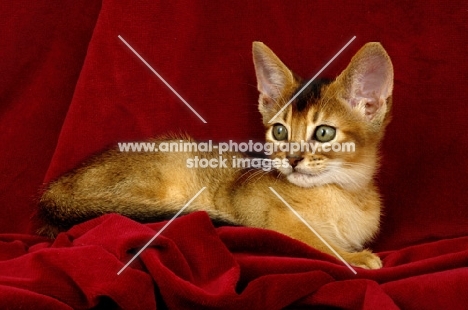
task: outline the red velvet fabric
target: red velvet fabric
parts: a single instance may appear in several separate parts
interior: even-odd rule
[[[151,308],[276,309],[287,307],[329,306],[350,309],[463,309],[468,302],[464,289],[468,283],[468,210],[466,203],[468,136],[464,132],[468,111],[465,106],[468,71],[468,9],[463,1],[443,2],[435,1],[399,3],[375,1],[355,3],[260,1],[146,1],[81,1],[4,2],[0,15],[2,42],[0,62],[0,134],[2,142],[0,192],[0,308],[86,309],[94,307]],[[385,206],[381,233],[371,246],[381,256],[385,267],[376,271],[358,270],[355,276],[336,259],[274,232],[242,227],[214,228],[204,212],[178,218],[120,276],[116,273],[165,223],[142,225],[118,215],[109,215],[78,225],[54,241],[33,235],[32,217],[42,184],[59,176],[92,154],[119,142],[141,140],[169,132],[186,132],[198,139],[229,140],[262,140],[263,130],[256,107],[257,93],[251,54],[251,41],[264,41],[296,73],[310,79],[354,34],[357,38],[322,74],[332,78],[345,68],[353,54],[367,41],[380,41],[391,56],[395,70],[393,118],[382,147],[382,166],[378,179]],[[120,34],[208,122],[203,124],[118,38]]]

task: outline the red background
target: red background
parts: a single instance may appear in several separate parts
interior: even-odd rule
[[[420,273],[443,272],[453,287],[467,262],[468,255],[462,254],[458,264],[440,253],[460,253],[468,244],[468,212],[466,194],[468,136],[465,132],[468,111],[466,107],[468,71],[468,6],[462,1],[435,1],[398,3],[373,1],[363,3],[318,1],[311,2],[249,1],[222,2],[201,1],[150,1],[146,2],[118,1],[65,1],[52,5],[47,1],[4,3],[0,18],[2,43],[0,51],[0,134],[2,145],[0,156],[0,231],[5,246],[0,251],[6,254],[12,244],[21,244],[21,251],[9,258],[31,262],[33,253],[24,249],[42,240],[26,235],[34,229],[31,220],[42,184],[59,176],[92,154],[119,142],[141,140],[169,132],[186,132],[198,139],[229,140],[263,139],[263,129],[257,109],[257,90],[251,54],[252,41],[264,41],[294,72],[309,79],[353,36],[358,37],[322,74],[326,77],[334,77],[344,69],[352,56],[365,42],[380,41],[391,57],[395,71],[393,117],[382,147],[382,166],[378,178],[385,205],[382,229],[372,248],[383,256],[400,258],[384,260],[384,269],[411,263],[427,266]],[[131,44],[192,106],[208,123],[204,124],[117,38],[118,34]],[[411,307],[412,298],[403,294],[410,286],[401,286],[371,277],[364,277],[382,285],[365,283],[366,290],[383,289],[397,305]],[[429,257],[447,267],[433,270],[434,263],[422,264]],[[327,293],[322,290],[305,301],[322,296],[327,301]],[[433,288],[427,284],[422,291],[423,300]],[[238,237],[243,228],[231,233],[234,241]],[[413,273],[407,272],[398,281],[406,281]],[[0,283],[18,289],[19,285],[3,282],[0,277]],[[272,243],[270,250],[274,256],[276,241]],[[418,278],[419,283],[432,283],[433,277],[426,282]],[[110,216],[115,222],[126,219]],[[264,274],[277,273],[274,267]],[[300,255],[292,250],[288,255]],[[432,299],[427,306],[436,305]],[[156,275],[150,273],[157,284]]]

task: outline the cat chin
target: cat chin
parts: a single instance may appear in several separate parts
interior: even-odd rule
[[[332,168],[332,170],[327,170],[319,174],[314,175],[306,173],[296,171],[292,172],[286,177],[289,182],[300,187],[308,188],[330,184],[335,184],[345,189],[355,191],[353,190],[358,190],[370,182],[371,178],[363,178],[362,176],[358,175],[353,178],[353,182],[348,181],[352,175],[352,173],[349,175],[341,176],[334,173]]]
[[[308,174],[306,173],[297,172],[293,172],[287,176],[287,180],[291,183],[298,186],[307,188],[317,186],[323,185],[331,183],[331,179],[327,177],[327,174],[329,173],[325,172],[315,175]]]

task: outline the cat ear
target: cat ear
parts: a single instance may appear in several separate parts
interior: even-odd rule
[[[363,46],[352,59],[349,65],[340,75],[336,80],[344,91],[343,97],[349,104],[352,108],[356,109],[367,119],[371,121],[382,122],[390,106],[390,100],[388,100],[391,96],[393,88],[393,76],[394,78],[393,67],[390,58],[380,43],[372,42]]]
[[[265,113],[282,108],[277,104],[281,102],[281,97],[287,90],[292,88],[296,83],[293,74],[269,48],[264,44],[260,42],[253,42],[253,58],[257,80],[257,87],[260,93],[259,106],[260,111],[265,117]]]

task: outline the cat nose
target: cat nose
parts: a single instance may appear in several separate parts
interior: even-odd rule
[[[288,155],[287,157],[290,165],[294,168],[295,168],[298,164],[303,158],[302,156],[296,155]]]

